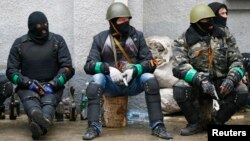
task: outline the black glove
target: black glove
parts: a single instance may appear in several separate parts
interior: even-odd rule
[[[103,62],[101,65],[101,72],[106,75],[110,74],[109,67],[109,65],[108,64]]]
[[[53,94],[53,89],[51,85],[52,84],[47,83],[46,82],[43,86],[45,94]]]
[[[35,80],[31,80],[28,82],[29,86],[28,89],[38,93],[40,96],[43,96],[45,93],[43,86],[37,81]]]
[[[32,82],[33,81],[28,78],[29,77],[21,76],[23,77],[19,77],[17,81],[17,85],[21,88],[29,88],[29,87]]]
[[[209,74],[207,73],[201,72],[199,72],[195,74],[192,81],[194,82],[192,82],[194,86],[201,87],[201,85],[203,81],[209,81]]]
[[[215,88],[214,88],[213,84],[210,83],[212,82],[207,81],[203,81],[201,82],[202,84],[201,85],[203,93],[208,94],[212,96],[214,95]]]
[[[52,80],[45,84],[48,86],[52,88],[54,92],[55,91],[56,91],[61,88],[65,86],[64,85],[62,86],[59,81],[60,80],[58,80],[56,79]]]
[[[230,71],[229,72],[226,78],[227,79],[228,79],[232,81],[234,85],[236,85],[242,80],[243,76],[241,76],[241,75],[238,71],[232,70]]]
[[[225,79],[222,83],[220,87],[220,93],[223,94],[227,94],[231,92],[234,88],[234,84],[232,80],[228,79]]]
[[[212,96],[213,96],[214,91],[215,89],[213,85],[209,80],[209,75],[208,73],[200,72],[198,73],[194,76],[193,82],[193,86],[194,85],[198,87],[201,87],[202,88],[202,92],[206,94],[208,94]]]

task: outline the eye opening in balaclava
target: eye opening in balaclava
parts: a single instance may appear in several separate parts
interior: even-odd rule
[[[222,8],[225,8],[228,14],[228,9],[226,5],[218,2],[212,2],[214,3],[210,3],[208,6],[212,9],[216,16],[215,18],[214,16],[214,20],[215,24],[219,25],[220,26],[224,27],[226,26],[227,18],[223,17],[219,14],[219,10]]]
[[[129,20],[126,22],[119,24],[117,24],[117,20],[120,18],[114,18],[110,20],[109,19],[110,29],[110,33],[114,36],[119,36],[126,37],[128,36],[130,27]]]
[[[31,13],[28,19],[28,27],[29,29],[28,34],[31,39],[36,43],[41,44],[45,43],[48,39],[49,33],[49,28],[48,21],[46,17],[43,12],[38,11],[34,11],[36,12]]]

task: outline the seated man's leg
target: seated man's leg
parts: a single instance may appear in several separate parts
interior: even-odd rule
[[[99,74],[95,74],[87,87],[86,92],[88,99],[88,108],[87,112],[88,126],[87,130],[83,136],[84,141],[85,140],[89,140],[93,139],[99,135],[101,133],[102,127],[101,123],[99,122],[100,118],[101,105],[100,104],[100,98],[105,87],[106,81],[106,76],[100,73]]]
[[[48,94],[42,97],[41,98],[41,104],[43,115],[46,119],[50,121],[50,123],[52,122],[55,114],[56,107],[61,100],[62,95],[63,93],[63,89],[60,90],[52,94]],[[42,122],[38,124],[41,125],[41,126],[43,130],[43,134],[46,134],[50,126],[50,124],[47,124]]]
[[[46,119],[43,117],[43,113],[40,104],[40,96],[36,93],[32,91],[28,90],[18,90],[18,94],[22,102],[24,109],[24,110],[29,117],[30,119],[31,117],[30,129],[32,133],[32,138],[35,139],[35,140],[40,138],[40,137],[43,133],[41,127],[42,126],[38,123],[43,123],[47,125],[51,123]]]
[[[220,110],[216,113],[214,118],[213,119],[213,124],[223,124],[229,120],[231,116],[237,112],[241,107],[245,105],[248,97],[248,91],[247,86],[240,82],[238,86],[230,93],[224,96],[224,98],[222,98],[222,103],[220,106]]]
[[[182,80],[180,80],[174,85],[173,90],[173,94],[174,98],[179,106],[186,119],[188,123],[187,127],[182,129],[181,128],[180,134],[184,136],[186,136],[194,134],[202,131],[202,126],[200,122],[201,122],[200,113],[199,109],[196,108],[193,103],[193,99],[191,98],[192,94],[192,89],[190,85],[186,82]]]
[[[13,91],[13,85],[10,81],[3,79],[5,80],[1,80],[0,83],[1,81],[0,86],[0,106],[3,105],[4,101],[12,95]],[[0,75],[2,78],[3,76]]]
[[[158,82],[152,73],[145,73],[141,76],[140,80],[144,87],[145,95],[146,102],[149,116],[150,124],[150,126],[152,130],[152,134],[158,137],[166,139],[171,139],[173,138],[171,134],[167,132],[165,126],[163,122],[163,116],[161,106],[160,90]]]

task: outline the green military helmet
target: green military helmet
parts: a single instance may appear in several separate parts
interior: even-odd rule
[[[132,18],[132,17],[128,8],[126,5],[120,2],[114,2],[116,3],[112,3],[109,7],[106,14],[106,19],[109,20],[114,19],[112,18],[123,17],[127,17]]]
[[[192,9],[190,13],[190,23],[195,23],[202,19],[207,18],[215,17],[215,15],[211,8],[208,5],[204,4],[197,4],[199,5],[195,5]]]

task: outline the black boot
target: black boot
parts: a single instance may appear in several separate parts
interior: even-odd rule
[[[203,131],[202,125],[199,123],[195,123],[197,124],[188,124],[186,127],[186,128],[181,129],[180,134],[181,135],[183,136],[187,136],[195,134]]]
[[[173,139],[173,136],[168,132],[167,132],[165,127],[161,125],[159,125],[155,127],[152,131],[152,135],[157,136],[157,137],[169,140],[169,139]]]
[[[50,120],[45,117],[44,116],[42,112],[42,111],[35,109],[31,112],[31,120],[36,123],[42,127],[42,129],[47,131],[51,124]]]
[[[83,136],[83,138],[82,136],[83,140],[91,140],[97,137],[98,135],[99,137],[99,132],[98,132],[96,127],[91,125],[87,128],[87,130]]]
[[[32,121],[30,124],[30,129],[32,133],[32,136],[33,140],[37,140],[41,137],[42,133],[43,135],[42,130],[38,124]]]

